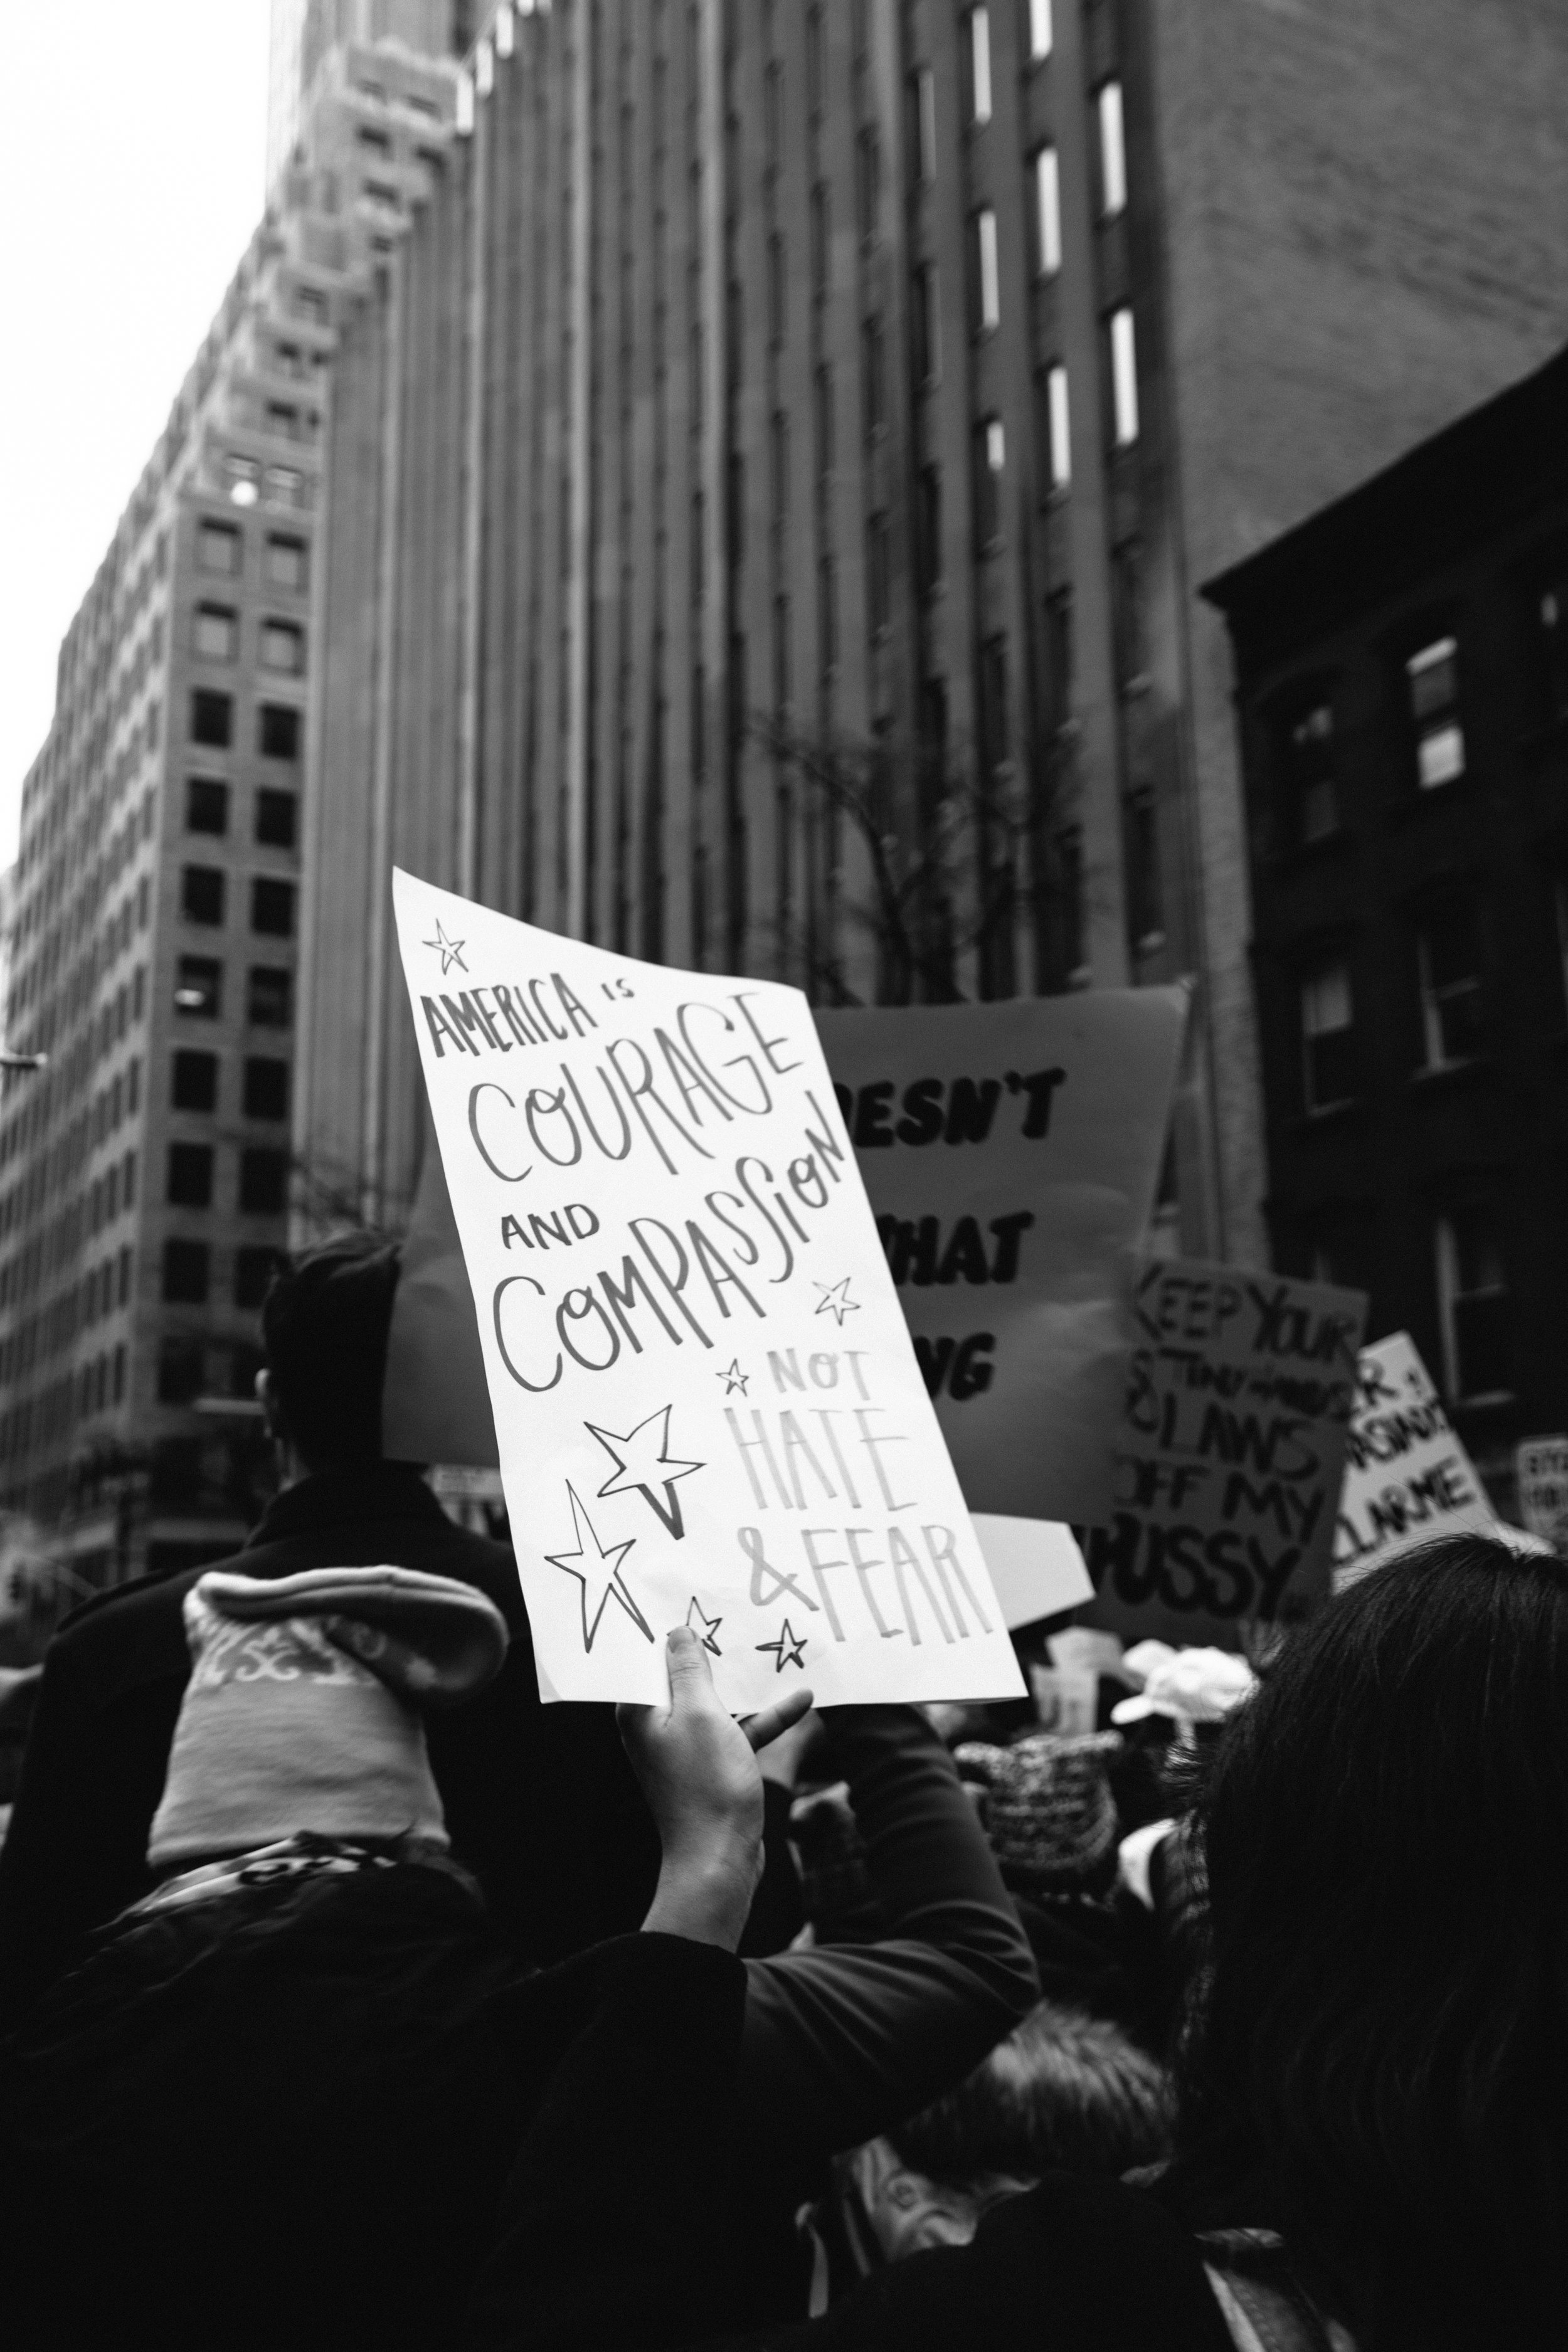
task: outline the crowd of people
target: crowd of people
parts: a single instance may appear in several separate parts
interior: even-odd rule
[[[511,1551],[451,1523],[416,1466],[382,1456],[381,1401],[398,1249],[353,1235],[283,1269],[264,1305],[262,1401],[285,1473],[279,1495],[233,1559],[106,1592],[67,1621],[47,1654],[0,1870],[0,2305],[8,2345],[244,2347],[777,2347],[777,2352],[1407,2352],[1555,2341],[1568,2217],[1568,1570],[1469,1536],[1396,1558],[1294,1629],[1260,1670],[1169,1659],[1135,1703],[1107,1677],[1095,1729],[1065,1735],[1016,1707],[812,1706],[804,1691],[738,1725],[717,1700],[702,1642],[682,1626],[668,1635],[668,1702],[647,1707],[542,1705]]]

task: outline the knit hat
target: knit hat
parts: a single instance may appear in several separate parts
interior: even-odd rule
[[[413,1836],[444,1847],[448,1842],[416,1706],[453,1705],[485,1685],[500,1669],[509,1640],[505,1622],[493,1602],[464,1582],[392,1566],[317,1569],[277,1580],[208,1571],[187,1591],[183,1611],[194,1665],[177,1721],[163,1798],[152,1826],[147,1860],[158,1873],[273,1843],[300,1832],[373,1841]]]
[[[1172,1653],[1152,1663],[1141,1694],[1119,1702],[1112,1710],[1112,1721],[1121,1726],[1159,1713],[1181,1723],[1218,1723],[1253,1689],[1257,1678],[1244,1657],[1211,1647],[1193,1647]],[[1127,1663],[1131,1665],[1138,1653],[1130,1653]]]
[[[983,1785],[982,1818],[1005,1883],[1025,1895],[1105,1895],[1115,1879],[1119,1821],[1106,1768],[1122,1745],[1119,1733],[1106,1732],[1075,1736],[1039,1734],[1023,1738],[1008,1749],[980,1743],[960,1745],[954,1755],[962,1773]]]

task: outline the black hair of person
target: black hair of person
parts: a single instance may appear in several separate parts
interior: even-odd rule
[[[382,1403],[392,1311],[399,1272],[400,1246],[372,1232],[348,1233],[279,1268],[260,1310],[263,1345],[282,1413],[299,1453],[310,1469],[377,1461],[382,1455]]]
[[[1568,1569],[1468,1535],[1428,1544],[1367,1575],[1291,1637],[1229,1725],[1205,1775],[1196,1818],[1209,1884],[1206,1959],[1183,2040],[1177,2160],[1166,2189],[1198,2227],[1208,2218],[1278,2226],[1307,2284],[1369,2352],[1558,2341],[1568,2260]]]

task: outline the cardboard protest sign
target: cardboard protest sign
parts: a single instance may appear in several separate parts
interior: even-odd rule
[[[1056,1523],[1019,1517],[975,1513],[971,1519],[1006,1625],[1011,1630],[1072,1609],[1092,1599],[1093,1590],[1079,1545],[1070,1528]]]
[[[1496,1519],[1477,1473],[1448,1420],[1437,1392],[1407,1334],[1400,1332],[1360,1350],[1356,1401],[1347,1443],[1346,1466],[1334,1537],[1334,1589],[1339,1590],[1400,1550],[1436,1536],[1462,1532],[1496,1533]]]
[[[1568,1559],[1568,1434],[1525,1440],[1516,1450],[1516,1470],[1521,1514],[1528,1532],[1549,1544],[1559,1556]]]
[[[721,1697],[742,1712],[804,1681],[825,1701],[1017,1695],[1023,1682],[910,1344],[804,997],[784,986],[665,970],[533,929],[396,873],[394,902],[426,1087],[474,1301],[512,1533],[545,1696],[658,1701],[667,1694],[662,1633],[684,1621],[705,1640]]]
[[[972,1005],[817,1013],[817,1026],[922,1370],[970,1507],[985,1513],[1080,1523],[1109,1516],[1113,1446],[1131,1336],[1126,1307],[1134,1253],[1142,1247],[1168,1123],[1187,1005],[1186,990],[1171,987]]]
[[[1085,1558],[1097,1591],[1093,1621],[1118,1631],[1176,1643],[1236,1646],[1243,1622],[1272,1619],[1326,1594],[1346,1434],[1356,1395],[1356,1357],[1367,1305],[1363,1293],[1172,1257],[1146,1263],[1133,1297],[1137,1336],[1120,1432],[1114,1508],[1108,1524],[1088,1531]]]

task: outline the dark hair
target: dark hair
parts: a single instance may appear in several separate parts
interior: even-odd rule
[[[889,2134],[902,2160],[934,2179],[964,2186],[991,2172],[1031,2179],[1054,2169],[1113,2179],[1134,2166],[1152,2164],[1169,2151],[1173,2101],[1165,2071],[1115,2025],[1074,2009],[1042,2002],[951,2093]]]
[[[1368,1574],[1290,1640],[1226,1729],[1200,1800],[1198,1822],[1210,1886],[1205,1968],[1184,2042],[1174,2193],[1197,2215],[1279,2226],[1307,2283],[1355,2333],[1363,2351],[1540,2340],[1534,2315],[1561,2303],[1568,2200],[1568,1576],[1554,1559],[1519,1557],[1497,1540],[1464,1536],[1430,1544]]]
[[[373,1234],[357,1231],[342,1236],[279,1269],[263,1302],[261,1321],[265,1351],[289,1430],[309,1466],[367,1461],[381,1457],[381,1412],[391,1317],[399,1268],[399,1247]]]

